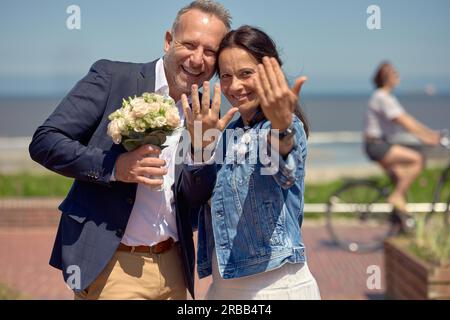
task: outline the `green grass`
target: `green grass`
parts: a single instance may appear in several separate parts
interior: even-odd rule
[[[407,195],[408,201],[420,203],[423,202],[431,202],[432,200],[434,189],[442,170],[443,169],[427,169],[419,176],[411,187]],[[305,203],[327,203],[329,197],[350,179],[341,179],[336,181],[320,184],[307,184],[305,188]],[[389,178],[383,175],[370,177],[368,178],[377,182],[378,185],[383,186],[389,185]],[[309,219],[320,219],[324,217],[322,213],[309,213],[305,213],[305,217]],[[449,190],[446,190],[447,197],[448,199]]]
[[[5,175],[0,174],[0,197],[64,197],[69,190],[73,180],[53,173],[41,175],[22,173],[23,174]],[[430,202],[434,189],[435,184],[438,178],[440,171],[439,169],[427,169],[416,181],[412,187],[408,195],[409,202]],[[306,185],[305,198],[305,203],[326,203],[329,196],[343,184],[347,180],[339,180],[322,184],[310,184]],[[388,180],[385,176],[372,177],[381,184],[386,184]]]
[[[322,184],[307,184],[305,187],[305,203],[325,203],[330,195],[342,185],[344,181],[334,181],[334,182]]]
[[[431,202],[435,186],[437,182],[442,169],[426,169],[416,180],[410,189],[407,196],[409,202]],[[305,203],[326,203],[329,196],[347,181],[343,179],[328,183],[320,184],[308,184],[305,188]],[[380,185],[387,185],[389,181],[385,175],[371,177],[369,178],[376,181]]]
[[[5,285],[0,283],[0,300],[14,300],[25,299],[26,297],[16,290],[10,288]]]
[[[7,175],[0,174],[0,197],[4,198],[9,197],[62,197],[66,195],[69,190],[73,180],[56,174],[35,175],[27,173],[21,173],[23,174]]]

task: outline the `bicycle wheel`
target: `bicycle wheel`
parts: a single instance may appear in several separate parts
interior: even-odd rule
[[[450,166],[448,166],[443,172],[440,177],[434,194],[433,203],[433,210],[427,214],[426,221],[427,224],[433,223],[437,223],[442,224],[448,228],[449,228],[450,224]]]
[[[399,226],[392,212],[392,207],[388,204],[386,199],[389,192],[388,188],[381,188],[373,181],[364,180],[362,181],[354,181],[347,183],[331,196],[327,205],[327,226],[332,238],[338,245],[346,250],[353,252],[366,252],[375,250],[381,248],[385,238],[398,232]]]

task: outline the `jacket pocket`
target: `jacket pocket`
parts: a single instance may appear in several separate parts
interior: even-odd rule
[[[70,198],[66,198],[61,204],[58,208],[61,212],[71,218],[77,222],[81,224],[85,222],[85,221],[89,216],[89,211],[84,207],[80,205],[76,202]]]
[[[263,202],[264,209],[263,213],[264,217],[260,217],[265,231],[265,235],[269,240],[269,244],[272,246],[282,246],[284,245],[285,221],[285,215],[284,211],[282,207],[276,209],[274,204],[272,200],[267,200]]]

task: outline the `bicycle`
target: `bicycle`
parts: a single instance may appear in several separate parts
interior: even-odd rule
[[[383,245],[384,240],[401,232],[413,232],[416,223],[414,215],[408,216],[398,212],[386,201],[391,192],[392,183],[382,184],[370,179],[348,181],[329,197],[326,213],[327,229],[333,240],[338,246],[350,252],[361,253],[379,250]],[[431,204],[425,203],[418,205],[421,212],[426,212],[425,223],[428,223],[432,216],[443,212],[443,221],[448,227],[450,219],[450,159],[447,166],[443,169],[435,186]],[[450,151],[450,142],[448,133],[442,133],[441,146]]]

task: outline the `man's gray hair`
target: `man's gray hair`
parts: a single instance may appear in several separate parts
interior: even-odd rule
[[[172,26],[172,33],[174,34],[180,22],[181,16],[189,11],[196,9],[208,14],[212,15],[216,17],[223,22],[227,29],[227,30],[231,30],[231,22],[232,18],[230,12],[221,4],[215,1],[211,0],[195,0],[188,5],[179,10],[177,14],[176,18]]]

